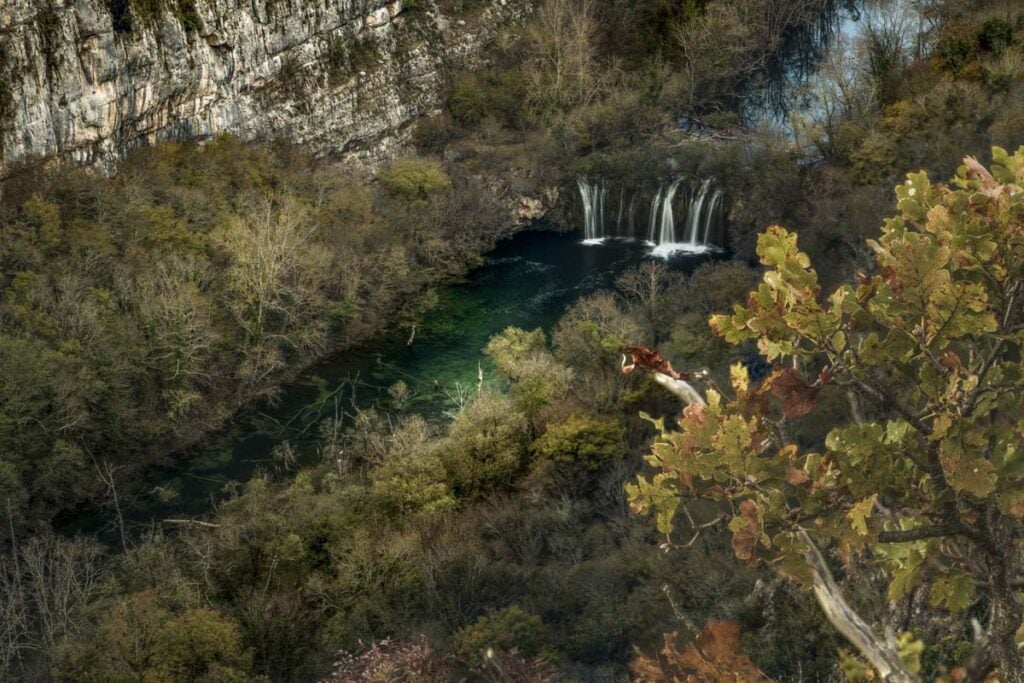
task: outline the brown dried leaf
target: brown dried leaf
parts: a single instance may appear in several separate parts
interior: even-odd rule
[[[628,373],[637,367],[660,373],[676,379],[689,380],[691,376],[686,373],[680,373],[674,370],[669,362],[662,357],[658,351],[643,347],[624,347],[623,352],[632,356],[632,364],[623,367],[623,372]]]
[[[772,393],[783,401],[783,414],[790,419],[799,418],[809,413],[816,406],[820,387],[807,384],[799,371],[793,368],[787,368],[779,373],[772,383]]]
[[[694,403],[684,407],[683,414],[684,419],[691,420],[697,424],[703,426],[707,422],[706,409],[704,405]]]
[[[761,533],[761,526],[757,514],[757,506],[753,501],[745,500],[740,503],[739,509],[740,515],[738,519],[743,520],[740,528],[730,525],[733,530],[732,539],[732,546],[735,556],[742,561],[749,562],[754,559],[754,552]]]
[[[951,372],[955,373],[959,373],[963,366],[961,359],[954,351],[948,351],[938,358],[939,364]]]
[[[794,467],[790,464],[787,464],[787,468],[785,480],[787,484],[794,486],[799,486],[805,484],[809,479],[809,477],[805,471]]]
[[[770,683],[770,679],[754,665],[741,649],[741,631],[737,622],[711,620],[697,638],[680,651],[676,643],[677,634],[666,634],[664,647],[658,661],[639,655],[631,664],[632,680],[637,683],[660,683],[672,681],[684,681],[688,683],[723,683],[727,682],[744,683]]]

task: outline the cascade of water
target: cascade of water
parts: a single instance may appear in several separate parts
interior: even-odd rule
[[[675,243],[675,226],[673,202],[682,179],[677,179],[670,186],[665,195],[662,207],[661,221],[659,238],[657,244]]]
[[[624,218],[625,206],[625,190],[620,188],[620,193],[616,223],[616,236],[622,236],[622,227]]]
[[[658,191],[655,195],[652,201],[650,214],[648,236],[648,241],[653,244],[657,244],[658,236],[658,213],[661,205],[663,188],[659,187]]]
[[[636,226],[635,222],[636,212],[636,194],[631,194],[629,205],[627,213],[628,235],[632,237],[636,237]]]
[[[684,234],[684,238],[687,244],[691,246],[699,246],[700,230],[700,221],[703,205],[705,201],[710,184],[710,179],[706,179],[703,183],[696,197],[689,207]]]
[[[649,219],[646,234],[647,241],[656,247],[655,254],[668,255],[678,251],[703,252],[717,239],[721,230],[721,221],[724,193],[722,189],[712,187],[712,179],[706,179],[683,203],[685,224],[677,230],[674,204],[683,181],[680,177],[667,186],[661,185],[651,199]],[[584,240],[590,243],[599,243],[608,237],[625,237],[638,235],[636,222],[637,196],[631,193],[627,199],[625,188],[620,189],[617,206],[609,206],[609,189],[604,182],[591,183],[585,177],[578,177],[577,182],[582,204]]]
[[[713,226],[717,226],[721,204],[723,197],[723,192],[720,188],[715,190],[711,200],[705,220],[703,233],[701,241],[702,245],[711,245],[712,236],[711,232]]]
[[[580,177],[577,181],[583,207],[584,229],[584,237],[586,241],[594,241],[603,238],[604,212],[603,200],[605,192],[604,188],[596,185],[592,185],[584,178]]]

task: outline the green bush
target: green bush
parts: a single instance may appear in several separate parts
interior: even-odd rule
[[[485,391],[460,411],[450,427],[448,435],[440,444],[438,452],[448,474],[450,483],[460,496],[476,495],[509,485],[521,469],[525,459],[528,431],[527,421],[522,413],[515,408],[510,397],[499,393]]]
[[[447,106],[454,120],[461,125],[466,126],[476,125],[487,115],[489,107],[487,94],[478,79],[473,76],[464,76],[456,84],[448,100]]]
[[[453,648],[456,653],[468,662],[478,664],[486,658],[488,650],[508,652],[515,651],[526,658],[538,655],[546,642],[546,629],[541,618],[514,605],[481,617],[473,624],[462,629],[455,634]]]
[[[1012,23],[1002,18],[993,18],[984,23],[978,35],[978,45],[984,50],[999,53],[1014,43],[1014,27]]]
[[[448,511],[454,508],[455,502],[446,480],[445,468],[435,451],[435,446],[429,441],[425,421],[415,418],[408,421],[392,439],[392,444],[383,462],[370,473],[373,497],[392,513],[397,515],[422,512],[433,513]]]
[[[532,356],[546,352],[546,337],[542,329],[527,331],[514,327],[508,327],[501,333],[491,338],[484,351],[493,361],[497,370],[506,377],[515,381],[520,376],[522,363]]]
[[[624,429],[617,421],[606,419],[599,419],[584,415],[577,414],[558,424],[549,426],[546,432],[532,443],[532,451],[535,458],[556,463],[560,465],[592,471],[599,469],[612,460],[623,457],[627,449]]]
[[[408,158],[395,162],[380,172],[380,178],[385,187],[391,192],[410,199],[424,199],[432,194],[451,188],[451,180],[440,164],[434,160],[419,158]]]

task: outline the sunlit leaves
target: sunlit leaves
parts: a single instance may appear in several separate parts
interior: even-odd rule
[[[888,599],[897,602],[919,587],[927,587],[931,606],[958,612],[973,603],[985,582],[965,557],[976,551],[978,532],[1004,523],[1019,533],[1024,509],[1024,352],[1024,147],[1013,156],[996,148],[991,170],[968,158],[950,186],[932,183],[925,173],[914,173],[896,190],[899,215],[885,221],[879,239],[869,242],[876,267],[824,297],[809,258],[799,250],[796,235],[774,226],[759,237],[758,254],[767,271],[744,305],[711,319],[712,330],[733,344],[754,342],[776,369],[758,385],[740,368],[730,370],[732,397],[709,392],[709,408],[698,416],[684,415],[677,431],[663,431],[650,462],[673,482],[663,506],[674,505],[670,494],[709,497],[730,502],[733,551],[743,561],[767,560],[792,576],[803,552],[793,535],[807,530],[819,545],[840,547],[844,558],[867,553],[889,574]],[[794,445],[788,423],[812,419],[829,419],[831,428],[820,453]],[[821,412],[818,398],[825,382],[837,384],[860,401],[847,413]],[[909,657],[919,653],[919,642],[907,642]]]

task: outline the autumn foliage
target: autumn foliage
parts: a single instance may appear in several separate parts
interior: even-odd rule
[[[770,679],[761,672],[742,651],[740,640],[740,626],[733,621],[711,620],[697,638],[680,649],[676,634],[665,634],[664,647],[656,658],[649,658],[640,652],[630,665],[635,683],[663,683],[678,681],[682,683],[769,683]]]
[[[935,613],[961,612],[973,604],[985,606],[986,622],[974,645],[966,667],[969,680],[979,680],[998,667],[1001,680],[1024,680],[1024,663],[1014,638],[1024,619],[1024,606],[1012,584],[1024,571],[1024,467],[1019,445],[1024,437],[1024,305],[1024,148],[1012,155],[996,147],[991,171],[968,157],[950,186],[932,183],[925,173],[913,173],[897,192],[899,214],[887,220],[878,239],[869,241],[875,268],[825,296],[808,256],[797,247],[797,235],[773,226],[759,238],[758,253],[767,270],[759,287],[729,315],[712,316],[711,329],[732,344],[753,344],[776,369],[756,386],[742,365],[731,369],[731,393],[707,389],[707,407],[689,406],[675,430],[663,428],[647,459],[656,472],[629,488],[635,509],[656,512],[660,530],[671,538],[678,511],[695,497],[721,501],[730,511],[733,550],[740,561],[767,561],[785,574],[806,581],[806,540],[837,550],[843,559],[866,558],[888,577],[888,601],[899,602],[912,593],[925,593]],[[831,430],[822,444],[799,443],[791,436],[802,420],[828,420]],[[816,415],[821,393],[834,386],[852,399],[848,413]]]

